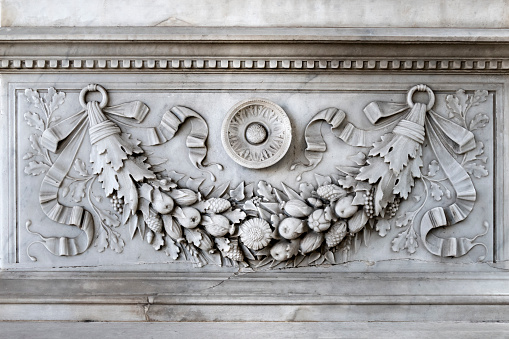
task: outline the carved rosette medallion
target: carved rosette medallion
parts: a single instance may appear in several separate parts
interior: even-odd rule
[[[264,168],[273,165],[283,158],[289,148],[291,141],[291,125],[288,116],[281,107],[265,99],[250,99],[241,102],[230,109],[223,123],[222,130],[222,142],[225,149],[229,156],[236,162],[242,166],[255,169]]]

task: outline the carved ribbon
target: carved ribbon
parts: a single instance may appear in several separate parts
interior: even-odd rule
[[[384,119],[392,116],[398,113],[408,110],[408,106],[404,104],[385,102],[372,102],[364,108],[364,112],[369,121],[380,128],[374,130],[365,130],[358,128],[345,120],[346,115],[343,111],[336,108],[328,108],[317,113],[307,125],[305,131],[305,137],[306,143],[305,156],[309,163],[308,164],[298,163],[292,165],[290,170],[294,170],[299,166],[308,167],[307,172],[313,169],[320,163],[327,148],[321,130],[323,121],[331,126],[331,131],[335,136],[351,146],[362,147],[371,147],[375,141],[377,141],[381,135],[399,119]]]
[[[472,210],[476,199],[476,191],[470,176],[450,153],[462,154],[476,148],[475,139],[473,133],[453,122],[444,118],[429,109],[428,108],[425,121],[425,131],[431,146],[440,164],[456,192],[456,202],[447,207],[436,207],[426,212],[421,221],[420,232],[426,248],[434,255],[445,257],[458,257],[467,253],[472,247],[483,244],[473,242],[477,237],[470,239],[461,237],[441,238],[431,233],[431,229],[452,225],[464,220]],[[329,108],[318,113],[307,126],[305,132],[305,137],[307,145],[305,155],[310,164],[304,166],[312,168],[316,167],[323,157],[326,147],[320,128],[323,121],[331,125],[331,129],[335,136],[352,146],[371,147],[383,132],[362,130],[349,123],[342,124],[346,113],[335,108]],[[363,111],[370,122],[375,125],[383,118],[387,118],[403,112],[403,119],[400,115],[394,120],[382,123],[384,129],[391,126],[396,122],[404,119],[408,113],[409,107],[406,103],[373,102],[365,107]],[[292,165],[292,170],[298,165]]]
[[[42,243],[53,255],[71,256],[83,253],[90,247],[94,237],[94,222],[92,214],[81,206],[66,207],[58,202],[58,192],[72,165],[88,129],[92,145],[101,140],[107,135],[121,133],[117,125],[108,119],[100,123],[92,121],[88,128],[90,117],[96,116],[88,110],[100,109],[98,102],[88,102],[87,108],[70,117],[63,120],[45,131],[42,136],[42,145],[50,151],[60,154],[48,171],[42,182],[40,193],[40,202],[42,209],[50,220],[63,224],[76,227],[82,231],[75,237],[45,237],[38,233],[29,231],[40,236],[41,240],[33,243]],[[186,147],[189,147],[190,157],[196,167],[200,168],[207,151],[205,141],[208,135],[208,128],[202,117],[191,109],[183,107],[175,107],[164,114],[160,126],[156,127],[144,128],[144,133],[147,137],[145,145],[157,145],[162,144],[172,139],[181,123],[187,118],[192,118],[192,130],[187,139]],[[114,106],[101,108],[103,112],[116,116],[135,119],[139,124],[145,117],[150,109],[141,101],[133,101]],[[35,261],[37,259],[29,254],[30,258]]]

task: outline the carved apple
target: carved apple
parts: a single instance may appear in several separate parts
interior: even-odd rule
[[[201,220],[201,214],[197,209],[190,207],[184,207],[179,209],[175,215],[180,224],[184,227],[190,229],[197,227]]]
[[[283,220],[279,225],[279,234],[283,237],[289,240],[296,239],[307,230],[307,226],[304,220],[296,218],[290,217]]]
[[[173,209],[174,205],[174,201],[173,200],[169,195],[162,193],[153,198],[152,204],[153,208],[159,213],[162,214],[166,214],[170,213]]]
[[[358,210],[358,206],[356,205],[352,205],[353,200],[353,196],[349,195],[350,196],[346,196],[341,199],[337,201],[335,208],[335,213],[341,218],[349,218],[353,216],[357,211]]]

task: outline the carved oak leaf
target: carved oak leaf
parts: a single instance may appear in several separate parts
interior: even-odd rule
[[[50,167],[46,164],[42,162],[34,161],[32,161],[25,167],[24,172],[29,175],[36,176],[46,172],[49,168]]]
[[[108,239],[108,235],[106,231],[102,230],[98,235],[95,242],[95,247],[97,247],[99,253],[100,252],[104,252],[107,247],[108,249],[109,244]]]
[[[416,250],[418,247],[417,239],[417,235],[413,227],[410,227],[408,232],[407,233],[406,238],[405,247],[410,254],[412,254],[416,252]]]
[[[466,164],[465,163],[464,167],[467,172],[477,178],[485,177],[489,175],[489,173],[486,169],[484,165],[479,164],[475,162],[470,162]]]
[[[34,127],[38,130],[42,132],[45,130],[45,125],[44,121],[40,118],[39,114],[29,111],[24,114],[24,118],[29,126]]]
[[[37,108],[46,113],[44,105],[42,102],[39,94],[38,91],[34,91],[33,89],[27,88],[29,89],[25,89],[25,93],[24,93],[28,101],[32,104]]]
[[[259,181],[258,185],[257,194],[263,197],[264,201],[276,201],[276,197],[273,193],[273,187],[265,181],[261,180],[263,181]]]
[[[433,197],[435,201],[439,201],[441,200],[444,193],[443,192],[440,185],[438,183],[432,182],[430,184],[430,193],[432,197]]]
[[[417,235],[414,230],[413,227],[409,227],[408,229],[400,233],[397,237],[392,240],[392,249],[394,252],[398,252],[401,250],[405,249],[411,254],[415,253],[415,252],[419,246],[417,242]]]
[[[74,162],[74,168],[80,175],[84,177],[88,177],[89,175],[88,171],[87,171],[85,163],[80,159],[78,157]]]
[[[153,248],[157,251],[158,250],[160,250],[165,243],[164,241],[163,234],[158,232],[156,232],[153,240],[152,243]]]
[[[463,162],[463,164],[471,161],[479,160],[486,164],[487,161],[487,156],[482,156],[483,153],[484,155],[484,145],[481,141],[476,143],[476,148],[466,153]]]
[[[478,113],[471,121],[469,127],[470,131],[483,128],[489,123],[489,118],[486,114]]]
[[[40,155],[44,156],[44,152],[43,149],[41,145],[41,136],[36,134],[31,134],[29,137],[29,139],[31,143],[31,147]]]
[[[474,93],[473,97],[471,97],[471,106],[477,106],[482,103],[487,101],[488,95],[489,94],[487,90],[476,90]]]
[[[113,231],[110,232],[109,241],[109,245],[111,249],[117,253],[122,253],[124,248],[125,244],[123,240],[117,232]]]
[[[377,221],[375,229],[379,234],[381,237],[385,237],[390,229],[391,227],[389,221],[385,219],[381,219]]]
[[[76,183],[76,187],[75,188],[72,195],[73,197],[73,201],[77,203],[81,202],[84,197],[85,197],[86,193],[85,194],[86,185],[86,181],[80,181]]]
[[[448,114],[449,118],[453,119],[461,123],[463,123],[464,110],[466,106],[466,104],[468,97],[463,89],[457,90],[455,95],[446,95],[446,106],[448,110]]]
[[[170,237],[166,237],[166,241],[165,254],[170,257],[174,260],[176,260],[179,258],[180,250],[180,249]]]
[[[64,103],[65,97],[65,93],[60,91],[56,91],[55,88],[52,87],[48,89],[48,93],[44,96],[44,101],[46,106],[49,113],[50,114],[54,111],[61,105]]]
[[[396,225],[397,227],[401,227],[408,226],[413,220],[415,216],[415,212],[407,212],[403,215],[399,216],[396,220]]]
[[[427,176],[432,177],[434,177],[436,174],[440,169],[440,167],[437,160],[432,160],[428,166],[428,172]]]

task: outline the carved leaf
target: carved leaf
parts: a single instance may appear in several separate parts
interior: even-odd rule
[[[440,167],[437,160],[432,160],[428,166],[428,174],[426,174],[430,177],[434,177],[440,169]]]
[[[272,192],[273,192],[273,187],[265,181],[261,180],[263,181],[259,181],[257,191],[258,195],[262,196],[265,201],[272,201],[272,202],[276,201],[276,197],[275,196]]]
[[[106,231],[102,230],[98,235],[97,239],[96,237],[95,245],[97,248],[99,252],[104,252],[107,247],[108,249],[109,244],[108,239],[108,235]]]
[[[25,89],[25,95],[28,101],[32,104],[37,108],[46,113],[44,105],[41,100],[40,96],[38,92],[31,89]]]
[[[489,118],[486,114],[478,113],[471,121],[469,127],[470,131],[483,128],[489,123]]]
[[[404,231],[398,234],[399,235],[395,237],[392,242],[392,249],[394,252],[398,252],[401,250],[405,249],[405,245],[406,241],[407,230]]]
[[[187,241],[192,243],[197,247],[199,247],[201,243],[202,239],[202,234],[196,230],[184,228],[185,238],[186,236]]]
[[[341,177],[338,180],[338,184],[344,188],[351,188],[356,186],[358,181],[352,176],[348,175],[347,176]]]
[[[486,90],[476,90],[474,93],[473,97],[471,99],[471,106],[477,106],[481,103],[486,102],[488,97],[488,91]]]
[[[170,237],[166,237],[166,243],[165,254],[170,257],[174,260],[177,260],[179,257],[180,249]]]
[[[152,242],[152,245],[155,250],[160,250],[165,243],[164,241],[163,234],[158,232],[156,233],[154,233],[154,238]]]
[[[72,195],[73,197],[73,201],[77,203],[81,202],[84,197],[85,197],[86,181],[80,181],[78,182],[77,182],[74,190]]]
[[[222,214],[234,224],[240,223],[242,221],[246,218],[246,213],[239,209],[235,209],[235,210],[225,212]]]
[[[448,110],[449,114],[449,118],[454,118],[456,117],[461,118],[463,109],[462,108],[459,97],[464,98],[465,98],[463,105],[466,100],[465,91],[461,89],[456,92],[456,95],[447,95],[446,98],[446,106]]]
[[[29,139],[31,143],[31,147],[40,155],[44,155],[44,153],[43,149],[41,145],[41,136],[36,134],[31,134],[33,135],[30,135]]]
[[[430,184],[430,193],[433,198],[435,201],[439,201],[441,200],[444,193],[443,192],[440,185],[438,183],[432,182]]]
[[[484,145],[481,141],[476,143],[476,148],[466,153],[464,158],[463,163],[466,163],[472,161],[479,160],[486,164],[487,161],[487,157],[481,155],[484,154]]]
[[[367,160],[368,165],[360,168],[360,172],[357,176],[356,179],[361,181],[366,180],[371,184],[375,184],[388,170],[387,164],[385,164],[382,158],[378,157],[374,157]]]
[[[306,199],[308,199],[312,197],[312,193],[314,190],[314,186],[308,183],[301,183],[299,186],[299,188],[301,192],[300,194],[301,198]]]
[[[410,227],[406,237],[405,247],[410,254],[411,254],[415,253],[418,246],[417,239],[417,235],[413,227]]]
[[[48,92],[45,97],[45,101],[48,106],[50,115],[53,111],[54,111],[61,105],[64,103],[65,97],[65,93],[60,91],[61,92],[56,92],[55,88],[52,87],[48,89]]]
[[[423,164],[421,157],[422,150],[419,149],[417,158],[409,160],[408,166],[404,167],[397,178],[393,192],[395,194],[399,194],[403,199],[407,199],[409,194],[414,186],[414,178],[419,178],[421,175],[421,168]]]
[[[413,221],[415,214],[415,212],[407,212],[403,215],[399,216],[396,220],[396,225],[397,227],[401,227],[408,226]]]
[[[80,175],[84,177],[88,177],[90,175],[87,170],[85,164],[81,159],[77,158],[74,163],[74,168]]]
[[[43,132],[45,128],[45,124],[43,120],[40,117],[38,113],[30,112],[31,111],[24,113],[24,117],[28,125],[35,128],[40,131]]]
[[[235,200],[237,201],[241,201],[245,199],[244,188],[244,181],[242,181],[235,189],[231,190],[230,191],[230,197]]]
[[[479,164],[476,162],[470,162],[466,164],[465,163],[464,167],[467,172],[477,178],[485,177],[489,175],[489,174],[484,165]]]
[[[36,176],[46,172],[49,168],[50,167],[46,164],[42,162],[34,161],[32,161],[25,167],[24,172],[29,175]]]
[[[385,219],[381,219],[377,221],[375,230],[376,229],[381,237],[385,237],[390,229],[390,222]]]
[[[138,214],[135,214],[131,216],[129,220],[129,233],[131,237],[131,239],[133,239],[135,235],[138,228]]]
[[[124,248],[125,244],[123,240],[117,232],[113,231],[111,231],[110,234],[109,244],[111,249],[117,253],[122,253]]]

